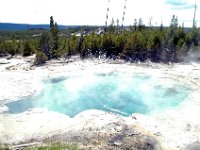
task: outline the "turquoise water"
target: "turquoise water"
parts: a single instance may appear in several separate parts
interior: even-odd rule
[[[87,74],[49,79],[44,81],[44,87],[40,94],[35,96],[25,98],[19,101],[8,103],[7,105],[11,113],[18,113],[23,112],[30,108],[40,107],[49,109],[50,110],[66,114],[72,117],[81,112],[85,110],[92,109],[97,109],[115,113],[125,116],[129,116],[133,113],[139,113],[146,114],[151,113],[157,111],[162,111],[166,109],[178,106],[181,102],[185,100],[191,91],[189,87],[181,85],[178,81],[167,78],[155,77],[149,75],[141,74],[113,73],[102,73],[94,74],[90,73],[92,74]]]

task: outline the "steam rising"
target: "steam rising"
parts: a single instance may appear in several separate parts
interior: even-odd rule
[[[150,113],[164,110],[178,105],[186,98],[190,91],[191,90],[178,82],[178,81],[167,78],[157,77],[145,74],[129,73],[129,74],[120,72],[98,73],[85,72],[79,75],[56,78],[48,80],[44,82],[44,90],[40,94],[36,96],[31,98],[27,98],[21,101],[15,102],[8,104],[8,106],[10,109],[11,113],[16,113],[24,111],[29,108],[38,107],[44,107],[50,110],[55,111],[66,114],[70,116],[74,116],[81,112],[85,110],[92,109],[98,109],[123,115],[128,116],[134,113],[141,113],[146,114]]]
[[[192,50],[187,54],[188,55],[184,57],[184,62],[188,62],[186,63],[191,62],[200,63],[200,49],[194,49],[196,50]]]

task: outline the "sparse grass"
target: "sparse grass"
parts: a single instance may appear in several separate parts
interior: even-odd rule
[[[51,144],[47,145],[49,144],[42,146],[31,147],[21,148],[24,150],[84,150],[80,148],[75,144],[71,144],[57,143],[53,143],[55,144]],[[12,149],[11,146],[5,145],[0,145],[0,150],[10,150]]]
[[[0,145],[0,150],[9,150],[10,149],[8,145]]]
[[[27,148],[24,150],[83,150],[79,148],[78,147],[76,144],[67,144],[59,143],[55,143],[53,144],[42,146],[37,147]]]

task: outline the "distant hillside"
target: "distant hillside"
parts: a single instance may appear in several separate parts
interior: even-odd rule
[[[45,30],[50,28],[49,25],[45,24],[39,24],[35,25],[29,24],[25,24],[9,23],[0,23],[0,30],[9,30],[13,31],[20,30],[30,30],[41,29]],[[59,29],[65,29],[70,27],[71,26],[58,25]]]
[[[15,31],[32,30],[49,30],[50,28],[48,24],[26,24],[10,23],[0,23],[0,31],[4,30],[5,31]],[[58,25],[58,28],[61,29],[66,29],[73,28],[80,29],[82,26],[82,29],[87,30],[85,29],[91,28],[89,29],[93,28],[104,27],[102,26],[92,26],[82,25],[84,26],[78,25],[68,25],[70,26],[64,25]],[[187,32],[191,31],[192,28],[186,27],[184,28],[185,32]],[[129,28],[129,26],[124,26],[124,28]],[[153,27],[156,28],[160,28],[158,27]],[[169,27],[165,27],[163,28],[167,28]]]

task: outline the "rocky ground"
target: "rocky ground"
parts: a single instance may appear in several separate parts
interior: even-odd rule
[[[61,61],[52,61],[43,66],[34,67],[30,65],[34,57],[26,58],[17,57],[9,60],[5,58],[0,59],[0,132],[0,143],[9,144],[17,144],[35,142],[35,141],[50,142],[55,140],[68,142],[77,143],[82,147],[86,149],[194,149],[200,149],[200,101],[199,97],[200,93],[200,65],[196,63],[184,64],[156,64],[151,62],[140,64],[141,63],[133,64],[125,63],[122,61],[110,61],[88,60],[82,61],[77,58],[69,59],[65,64]],[[144,72],[156,76],[162,76],[176,79],[185,84],[188,84],[194,89],[190,96],[178,108],[165,111],[161,113],[155,113],[150,115],[134,114],[128,117],[123,117],[119,115],[108,113],[102,111],[92,110],[85,111],[72,118],[66,115],[61,114],[38,108],[18,114],[6,114],[7,109],[4,104],[14,100],[18,100],[22,97],[35,94],[42,89],[42,85],[41,80],[52,77],[65,75],[71,73],[76,73],[82,70],[92,71],[97,70],[108,71],[113,70],[129,72]]]

